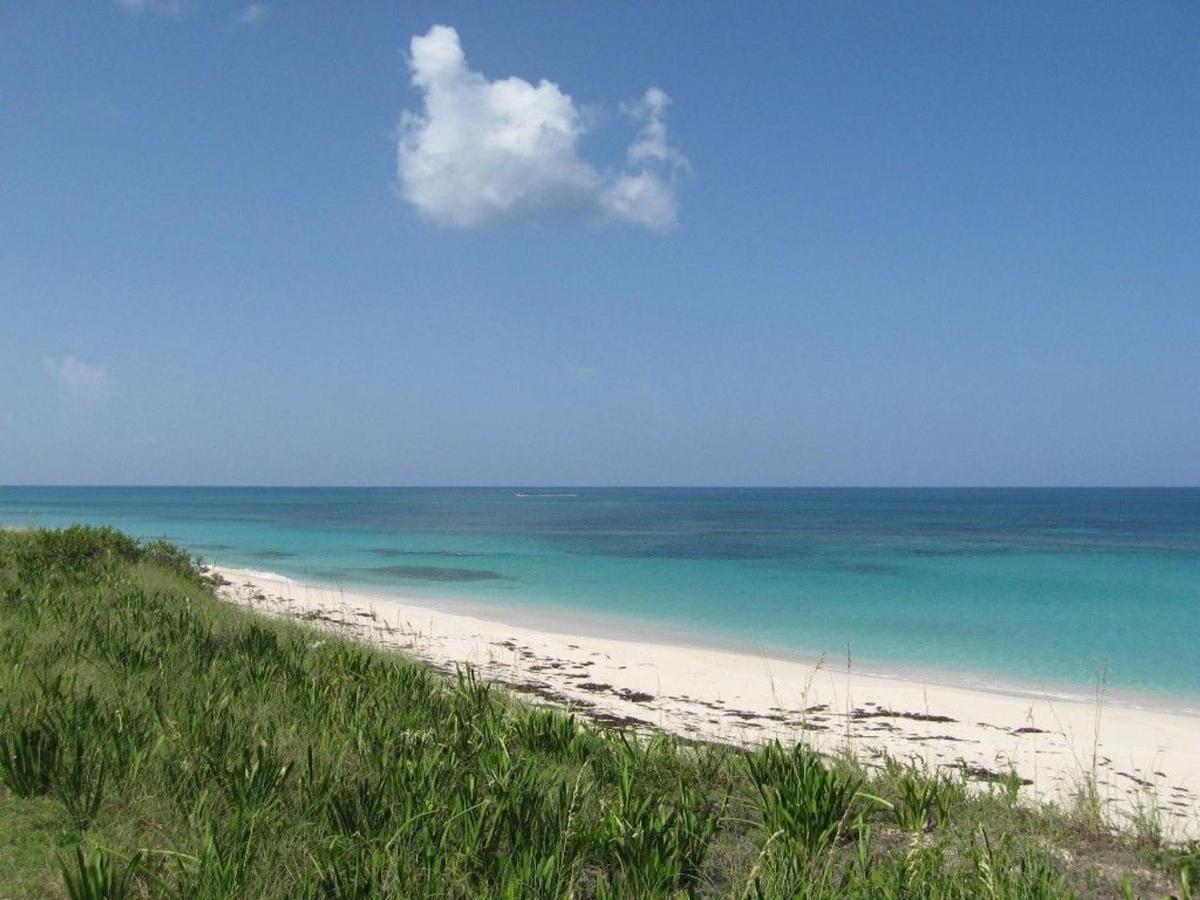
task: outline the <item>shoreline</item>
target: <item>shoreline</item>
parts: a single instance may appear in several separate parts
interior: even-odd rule
[[[858,633],[861,640],[883,648],[878,656],[836,640],[807,640],[790,632],[786,640],[772,641],[762,627],[739,627],[736,620],[692,621],[646,614],[645,609],[614,610],[576,607],[560,600],[571,595],[571,585],[533,599],[523,591],[456,592],[448,583],[435,590],[382,579],[354,577],[352,568],[342,571],[312,565],[305,552],[289,552],[262,554],[263,562],[239,552],[233,543],[204,543],[154,528],[134,531],[147,541],[160,534],[200,557],[211,551],[232,551],[233,559],[208,557],[206,563],[255,573],[269,579],[288,579],[338,590],[393,596],[409,604],[549,631],[638,640],[627,633],[631,622],[655,642],[812,664],[812,660],[824,660],[829,667],[842,668],[850,650],[856,672],[879,677],[1039,699],[1093,703],[1100,692],[1106,704],[1200,717],[1200,691],[1192,674],[1180,670],[1182,651],[1167,652],[1163,643],[1143,641],[1135,658],[1110,648],[1114,662],[1112,671],[1126,678],[1109,681],[1105,653],[1085,656],[1069,647],[1042,646],[1027,665],[1014,665],[1011,654],[988,659],[990,665],[982,665],[973,644],[951,643],[950,659],[936,646],[896,653],[896,646],[877,640],[888,633],[880,627],[869,628],[874,634]],[[52,524],[15,519],[0,528],[17,531],[45,527],[65,527],[67,520]],[[821,632],[838,638],[847,629]]]
[[[823,668],[837,671],[845,669],[845,657],[772,645],[664,620],[638,619],[632,625],[655,632],[655,637],[643,638],[625,633],[631,623],[615,615],[517,602],[504,610],[506,617],[500,618],[499,604],[511,601],[507,598],[480,599],[450,595],[406,594],[369,583],[352,584],[308,574],[294,576],[286,573],[206,561],[205,565],[216,570],[230,570],[270,581],[284,581],[333,592],[394,600],[408,606],[541,632],[574,634],[583,639],[609,639],[774,660],[813,667],[819,660]],[[932,687],[968,690],[1029,700],[1096,704],[1099,683],[1087,689],[1066,683],[1049,683],[1036,687],[1033,681],[1018,682],[1005,673],[931,665],[926,667],[861,657],[851,649],[855,674],[886,681],[915,682]],[[1128,690],[1105,685],[1099,692],[1106,706],[1200,718],[1200,697],[1186,699],[1153,692]]]
[[[660,729],[689,739],[750,746],[777,738],[786,742],[802,740],[827,753],[849,751],[870,765],[887,756],[922,759],[930,767],[960,768],[983,786],[1014,773],[1024,782],[1023,797],[1068,804],[1081,786],[1092,783],[1107,814],[1118,821],[1152,812],[1169,834],[1200,836],[1200,717],[1192,714],[1118,705],[1101,696],[1099,702],[960,686],[865,673],[849,667],[656,641],[650,634],[606,637],[506,623],[493,618],[436,609],[430,601],[293,579],[272,573],[214,565],[211,570],[225,578],[224,598],[263,613],[294,618],[409,655],[447,672],[468,663],[484,677],[538,700],[566,706],[598,721],[646,731]]]

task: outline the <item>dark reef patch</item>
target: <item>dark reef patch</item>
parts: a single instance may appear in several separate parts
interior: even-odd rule
[[[877,563],[846,563],[833,566],[837,570],[856,574],[871,575],[897,575],[903,573],[903,569],[892,565]]]
[[[429,557],[464,558],[484,556],[484,554],[462,551],[436,550],[422,551],[408,550],[387,547],[369,548],[370,553],[384,558]]]
[[[491,570],[446,567],[397,565],[373,568],[369,570],[372,574],[404,579],[443,582],[462,582],[496,580],[504,577],[501,573]]]
[[[605,541],[601,546],[569,546],[570,551],[581,555],[631,559],[712,560],[763,560],[787,558],[796,555],[771,546],[762,546],[747,542],[741,543],[700,541],[682,542],[652,542],[640,540]]]
[[[250,554],[253,558],[266,561],[279,560],[294,558],[295,554],[289,552],[277,550],[265,550]]]
[[[907,556],[933,558],[971,558],[975,557],[1008,555],[1020,552],[1019,548],[1005,545],[998,542],[983,540],[966,545],[936,544],[926,544],[896,548]]]

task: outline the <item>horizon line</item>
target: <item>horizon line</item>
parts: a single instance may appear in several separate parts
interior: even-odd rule
[[[1200,484],[974,484],[952,485],[926,484],[825,484],[633,484],[483,483],[393,484],[341,483],[317,484],[253,483],[22,483],[0,484],[0,489],[70,489],[93,488],[128,489],[247,489],[296,490],[313,489],[392,490],[429,490],[452,489],[498,490],[543,489],[595,490],[1006,490],[1198,490]]]

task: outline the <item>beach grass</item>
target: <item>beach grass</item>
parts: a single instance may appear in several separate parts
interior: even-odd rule
[[[161,542],[140,543],[112,529],[0,532],[0,897],[370,898],[863,897],[997,898],[1193,896],[1200,881],[1200,846],[1166,844],[1152,822],[1118,831],[1093,812],[1024,803],[1016,778],[970,789],[964,775],[889,758],[870,768],[846,757],[825,758],[803,745],[742,750],[599,726],[568,710],[531,706],[463,669],[451,674],[290,621],[260,617],[219,600],[205,575],[182,550]]]

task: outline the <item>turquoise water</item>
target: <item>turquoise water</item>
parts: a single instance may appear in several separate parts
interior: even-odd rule
[[[933,676],[949,681],[1088,695],[1102,670],[1110,691],[1133,701],[1200,710],[1200,490],[595,489],[0,488],[0,523],[11,525],[111,524],[141,536],[165,536],[218,563],[422,597],[500,618],[602,631],[639,639],[688,641],[808,657],[824,654],[836,668],[844,665],[848,647],[858,670]]]

